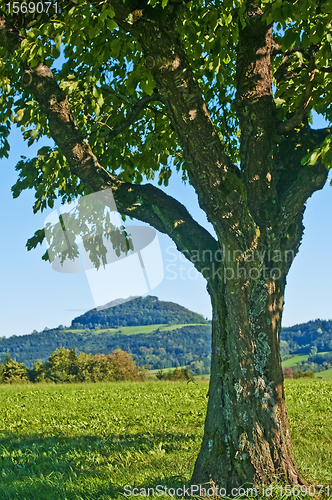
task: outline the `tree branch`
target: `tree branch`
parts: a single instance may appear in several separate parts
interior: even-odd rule
[[[332,73],[332,68],[331,66],[329,67],[322,67],[317,70],[324,73]]]
[[[329,127],[321,128],[318,129],[310,128],[310,130],[312,137],[313,142],[314,140],[314,147],[318,147],[328,135],[332,133],[332,128],[330,125]]]
[[[125,130],[131,126],[138,118],[140,112],[151,102],[155,101],[164,102],[163,97],[158,93],[153,93],[151,96],[147,95],[141,99],[134,105],[131,113],[127,119],[120,125],[112,129],[110,133],[106,136],[106,140],[111,140],[120,134]]]
[[[210,267],[217,257],[217,252],[220,248],[219,243],[212,237],[210,233],[197,223],[191,216],[184,205],[162,191],[160,189],[149,184],[139,186],[121,182],[113,190],[115,200],[120,213],[131,216],[149,224],[161,232],[166,234],[175,242],[177,249],[185,254],[188,253],[197,252],[200,257],[194,264],[201,273],[203,268]],[[212,260],[207,263],[202,260],[203,252],[210,249],[212,253]]]
[[[20,45],[24,38],[17,29],[13,27],[7,18],[0,12],[0,46],[5,47],[9,53],[13,53]]]
[[[314,165],[302,165],[301,160],[308,152],[313,150],[321,145],[326,137],[331,133],[331,128],[313,130],[307,125],[302,125],[299,130],[292,130],[281,139],[282,144],[280,149],[281,155],[276,151],[276,160],[284,171],[285,178],[281,177],[279,181],[280,190],[280,194],[278,202],[282,208],[283,214],[278,223],[280,228],[284,227],[287,232],[289,232],[289,221],[295,218],[304,209],[306,200],[316,191],[320,189],[325,185],[327,178],[327,168],[319,161]],[[284,150],[288,151],[288,156],[286,166],[285,159],[282,154]],[[288,184],[286,178],[292,178],[292,182]],[[290,170],[292,170],[292,174],[290,177]]]
[[[124,97],[120,95],[116,92],[110,88],[106,86],[102,86],[101,89],[102,91],[111,95],[115,97],[119,100],[123,102],[131,107],[133,107],[133,105]]]
[[[24,86],[39,104],[41,111],[47,116],[51,135],[57,145],[66,158],[72,174],[77,176],[93,193],[111,187],[118,210],[121,214],[133,217],[148,223],[158,230],[170,236],[175,243],[179,251],[197,251],[201,252],[206,249],[216,252],[219,248],[219,244],[212,236],[191,217],[187,210],[182,204],[159,189],[149,184],[145,185],[134,185],[118,179],[106,171],[100,164],[78,127],[71,111],[65,92],[61,90],[56,82],[50,69],[41,63],[34,68],[28,68],[21,79]],[[15,50],[21,42],[22,38],[7,21],[0,24],[0,45],[10,50]],[[205,265],[203,261],[194,262],[196,268],[200,271]]]
[[[237,88],[235,102],[241,130],[241,138],[240,155],[244,181],[246,188],[249,209],[262,235],[270,223],[271,219],[275,213],[277,204],[271,201],[276,195],[275,177],[271,165],[272,148],[275,125],[275,104],[273,98],[271,56],[273,41],[272,27],[267,25],[262,18],[263,13],[256,3],[249,2],[247,6],[248,21],[245,27],[240,27],[237,47],[236,74]]]
[[[178,13],[184,6],[168,6],[164,9],[158,5],[153,8],[145,3],[134,8],[131,3],[120,0],[113,0],[112,5],[115,12],[114,19],[118,25],[137,39],[142,47],[146,66],[150,69],[158,90],[164,99],[166,111],[183,151],[189,179],[196,191],[200,207],[206,212],[209,221],[213,224],[220,239],[232,238],[235,246],[248,246],[247,235],[251,241],[256,237],[256,229],[246,204],[245,188],[242,179],[240,170],[229,158],[215,128],[195,77],[177,29]],[[236,229],[241,220],[249,229],[246,236]],[[90,0],[96,9],[100,8],[95,0]]]
[[[304,91],[301,103],[298,109],[290,119],[284,122],[280,122],[277,127],[278,133],[283,134],[287,133],[301,123],[309,108],[309,105],[311,100],[311,96],[314,85],[314,77],[317,70],[315,67],[314,59],[310,60],[308,68],[308,72],[305,91]]]
[[[280,55],[289,56],[295,54],[296,52],[300,52],[309,60],[312,56],[312,51],[311,51],[307,48],[302,47],[302,44],[297,47],[291,48],[285,52],[283,52],[281,44],[277,44],[275,41],[273,45],[272,56]]]
[[[277,83],[288,81],[292,79],[298,75],[306,66],[305,64],[302,64],[293,69],[289,71],[288,70],[288,63],[291,58],[293,54],[289,54],[291,55],[285,55],[285,56],[282,62],[277,70],[274,75],[277,81]]]

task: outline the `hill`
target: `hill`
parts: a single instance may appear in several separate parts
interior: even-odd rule
[[[305,354],[309,354],[312,348],[316,347],[318,351],[332,351],[332,320],[324,320],[316,319],[316,320],[301,324],[298,324],[291,327],[283,328],[281,332],[281,340],[286,341],[289,347],[290,353]]]
[[[211,359],[211,324],[200,315],[172,302],[159,301],[157,297],[149,296],[144,298],[138,297],[128,302],[124,302],[120,299],[101,308],[94,309],[74,319],[70,328],[60,327],[39,332],[35,331],[29,335],[6,337],[0,338],[0,361],[4,360],[8,350],[13,359],[23,363],[30,368],[36,360],[46,361],[52,352],[61,347],[74,348],[79,352],[107,354],[113,350],[120,349],[131,353],[134,360],[139,366],[148,365],[150,369],[167,368],[188,365],[195,374],[208,373]],[[297,354],[301,355],[308,354],[314,355],[318,352],[332,351],[332,321],[317,320],[281,329],[281,356]],[[310,358],[310,362],[318,363],[322,360],[329,363],[330,359]],[[294,359],[287,362],[292,367]],[[317,352],[310,352],[314,346]]]
[[[36,360],[46,361],[52,352],[61,347],[70,348],[74,347],[78,352],[84,352],[94,354],[106,354],[116,349],[121,349],[131,353],[136,363],[141,366],[148,365],[151,369],[166,368],[191,364],[193,370],[205,372],[209,370],[210,360],[211,327],[209,322],[201,315],[193,312],[175,303],[162,301],[152,295],[145,297],[137,297],[130,301],[125,302],[121,299],[108,304],[101,308],[91,310],[73,320],[70,329],[62,326],[55,329],[46,329],[42,332],[35,331],[29,335],[6,337],[0,338],[0,361],[4,360],[8,351],[15,360],[23,363],[30,368]]]
[[[160,301],[156,296],[148,296],[146,297],[136,297],[135,299],[113,306],[113,303],[99,308],[93,309],[80,316],[73,319],[71,324],[72,328],[92,327],[97,325],[101,328],[116,328],[126,326],[130,326],[160,324],[174,324],[178,323],[185,324],[195,323],[208,324],[202,315],[193,312],[175,303],[171,302]]]

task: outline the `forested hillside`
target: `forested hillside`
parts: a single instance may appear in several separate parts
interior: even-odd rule
[[[172,302],[159,301],[156,296],[138,297],[123,304],[120,300],[107,305],[102,308],[91,310],[81,316],[74,319],[70,328],[61,326],[55,329],[46,329],[42,332],[35,331],[29,335],[6,337],[0,338],[0,361],[4,360],[8,351],[13,359],[25,364],[29,369],[39,359],[44,363],[57,348],[75,348],[77,353],[106,354],[117,349],[121,349],[130,353],[137,364],[141,366],[148,365],[151,369],[166,368],[190,364],[194,372],[208,373],[210,365],[211,331],[210,323],[202,316]]]
[[[151,325],[154,324],[172,324],[195,323],[206,324],[209,322],[201,315],[193,312],[175,303],[171,302],[160,301],[156,296],[148,296],[146,297],[139,297],[124,303],[111,307],[104,306],[103,308],[93,309],[82,315],[73,319],[71,326],[73,328],[92,327],[97,325],[101,328],[116,328],[126,326]]]
[[[318,351],[332,351],[332,320],[324,320],[316,319],[316,320],[286,328],[283,328],[281,332],[281,339],[287,342],[289,347],[290,353],[296,353],[309,354],[312,347],[316,347]]]
[[[172,302],[163,302],[152,296],[140,297],[124,303],[119,303],[113,307],[106,306],[102,309],[94,309],[73,320],[70,329],[62,326],[55,329],[46,329],[42,332],[35,331],[29,335],[6,337],[0,338],[0,361],[4,361],[7,353],[13,358],[31,368],[39,358],[44,363],[57,348],[75,348],[77,353],[106,354],[117,349],[121,349],[131,354],[137,365],[141,366],[148,365],[149,369],[167,368],[188,365],[195,374],[209,373],[211,356],[211,324],[200,315]],[[332,351],[332,321],[317,320],[282,329],[281,335],[281,356],[303,353],[314,356],[317,352]],[[318,363],[323,360],[319,359],[312,362]]]
[[[0,361],[4,360],[8,350],[11,357],[31,368],[33,363],[39,359],[44,362],[48,359],[49,355],[58,348],[63,347],[69,349],[74,347],[78,353],[83,352],[94,354],[107,354],[113,350],[120,349],[132,354],[133,359],[139,366],[148,365],[152,369],[165,368],[193,364],[193,370],[202,367],[202,374],[210,366],[211,334],[211,326],[207,325],[190,325],[170,330],[157,328],[151,333],[145,333],[125,334],[109,330],[95,331],[54,330],[16,337],[4,338],[0,339]]]

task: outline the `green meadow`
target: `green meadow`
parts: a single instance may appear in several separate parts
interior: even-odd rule
[[[169,383],[148,381],[137,383],[112,383],[53,385],[0,385],[0,500],[95,500],[124,499],[124,486],[151,488],[161,485],[174,488],[181,487],[189,481],[200,446],[206,409],[208,383],[201,381],[194,383]],[[309,484],[329,485],[332,491],[332,380],[286,380],[285,389],[296,463]],[[282,498],[276,492],[272,498]],[[264,498],[260,491],[259,498]]]
[[[332,368],[329,369],[321,372],[315,373],[315,375],[317,378],[328,379],[332,379]]]
[[[97,329],[92,331],[93,334],[101,334],[105,333],[118,334],[128,335],[145,334],[155,332],[158,328],[162,329],[160,330],[165,329],[166,324],[155,324],[151,325],[127,326],[116,328],[111,328]],[[86,331],[81,329],[67,329],[66,332],[69,333],[83,333]],[[177,324],[177,328],[179,327]]]
[[[308,355],[294,355],[293,357],[288,359],[284,361],[282,361],[282,368],[286,368],[295,367],[295,366],[303,361],[307,361],[308,357]]]
[[[98,329],[93,331],[94,334],[100,334],[107,333],[127,335],[147,334],[155,332],[158,330],[163,331],[173,331],[179,329],[183,327],[202,326],[202,323],[187,323],[171,325],[168,325],[165,323],[161,324],[144,325],[134,326],[126,326],[118,328],[110,328]],[[66,330],[71,333],[80,332],[84,332],[84,330]],[[203,326],[207,326],[204,323]]]

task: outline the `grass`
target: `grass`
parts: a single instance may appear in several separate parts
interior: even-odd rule
[[[189,480],[200,446],[206,409],[208,384],[204,381],[195,384],[146,382],[141,383],[50,385],[0,386],[0,500],[105,500],[123,498],[123,487],[128,484],[145,488],[163,485],[179,487]],[[326,485],[332,482],[332,380],[287,380],[285,386],[288,412],[294,445],[294,455],[300,471],[311,484],[318,483]]]
[[[203,324],[189,323],[184,324],[177,324],[173,325],[161,324],[146,325],[136,326],[127,326],[119,328],[109,328],[94,330],[91,331],[91,333],[100,334],[106,333],[117,334],[122,333],[120,334],[126,335],[147,334],[155,332],[158,328],[161,331],[171,331],[187,326],[200,326]],[[67,329],[64,331],[71,333],[83,333],[86,331],[82,329]],[[204,323],[203,326],[207,326]]]
[[[294,449],[294,455],[297,466],[310,483],[328,484],[332,483],[332,380],[319,380],[315,379],[306,381],[302,379],[296,380],[287,380],[285,384],[285,389],[288,414],[289,418]]]
[[[151,325],[131,326],[127,326],[115,329],[116,328],[111,328],[96,330],[92,331],[93,333],[98,334],[109,332],[113,334],[131,335],[144,334],[151,333],[155,331],[159,328],[161,328],[165,326],[165,324],[155,324]]]
[[[162,369],[163,374],[164,373],[168,373],[169,371],[173,372],[176,368],[174,367],[170,367],[172,368],[166,368]],[[160,368],[158,369],[149,370],[148,373],[152,375],[156,375],[159,372]],[[184,368],[187,366],[185,365],[181,366],[177,366],[178,369]]]
[[[132,335],[141,334],[147,334],[155,332],[158,328],[161,331],[171,331],[187,326],[201,326],[201,324],[188,323],[186,324],[177,324],[173,325],[161,324],[143,325],[137,326],[128,326],[117,328],[107,328],[95,330],[92,330],[91,333],[98,334],[108,333],[115,334]],[[69,329],[65,332],[74,333],[84,333],[86,330],[78,329]],[[203,325],[206,326],[206,324]]]
[[[287,368],[294,367],[299,364],[303,361],[307,361],[309,355],[296,355],[284,361],[282,361],[282,368]],[[316,378],[328,379],[332,379],[332,367],[331,369],[325,370],[321,372],[316,372],[315,375]],[[327,352],[320,352],[316,354],[327,354]]]
[[[282,361],[282,368],[286,368],[295,367],[295,366],[303,361],[307,361],[309,355],[294,355],[293,357],[288,359],[284,361]]]
[[[332,379],[332,368],[329,369],[321,372],[314,373],[317,378],[320,377],[323,379]]]
[[[172,331],[183,327],[192,326],[210,326],[207,324],[192,323],[188,323],[186,324],[177,324],[169,326],[164,326],[162,329],[161,327],[161,331]]]

